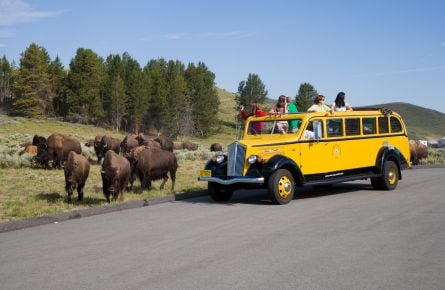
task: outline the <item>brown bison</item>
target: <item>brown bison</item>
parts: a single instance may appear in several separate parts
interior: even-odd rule
[[[154,140],[156,137],[157,136],[148,135],[142,134],[144,133],[139,133],[136,137],[137,140],[139,145],[145,145],[146,142],[150,140]]]
[[[411,161],[413,165],[418,165],[420,159],[423,159],[428,157],[428,147],[423,144],[420,143],[413,140],[410,140],[409,142],[410,150],[410,154],[411,156],[410,161]]]
[[[163,189],[165,184],[168,179],[168,173],[170,173],[170,177],[172,180],[172,185],[171,189],[174,190],[174,188],[176,177],[176,172],[178,167],[176,155],[172,152],[157,148],[143,147],[136,147],[129,158],[132,164],[133,177],[136,173],[141,181],[141,187],[149,189],[151,186],[151,181],[159,179],[164,179],[159,189]]]
[[[65,183],[66,183],[65,189],[66,189],[68,196],[68,201],[71,201],[71,197],[73,193],[74,188],[77,188],[78,197],[78,201],[82,201],[84,193],[83,190],[87,179],[89,175],[90,165],[88,161],[84,156],[73,151],[70,151],[66,162],[64,166]]]
[[[43,146],[44,148],[46,144],[46,138],[42,136],[36,134],[36,135],[33,136],[32,145],[39,147]]]
[[[218,143],[213,143],[212,145],[211,143],[210,150],[212,152],[218,152],[222,151],[222,145]]]
[[[186,149],[192,151],[196,151],[198,149],[198,145],[189,141],[183,141],[182,144],[183,149]]]
[[[162,149],[168,151],[173,152],[174,145],[172,140],[169,138],[165,136],[159,136],[153,140],[156,141],[160,143]]]
[[[26,146],[19,154],[20,156],[26,153],[27,154],[33,154],[33,155],[37,154],[38,150],[38,147],[35,145],[26,145]]]
[[[47,138],[46,143],[38,146],[38,150],[36,158],[38,162],[45,164],[52,160],[53,162],[53,168],[61,168],[61,163],[67,160],[69,152],[73,151],[79,154],[81,153],[81,149],[80,142],[76,139],[72,137],[63,135],[58,133],[54,133]]]
[[[98,158],[98,162],[99,164],[102,158],[108,150],[112,150],[116,153],[120,153],[120,145],[121,141],[118,139],[105,135],[101,138],[101,139],[97,147],[97,150],[95,146],[95,151]]]
[[[130,153],[131,150],[136,147],[139,146],[139,141],[138,143],[137,135],[132,134],[130,135],[126,135],[126,136],[120,144],[120,151],[125,154],[126,153]]]
[[[130,179],[131,173],[131,169],[129,161],[126,158],[119,155],[112,150],[108,150],[105,154],[104,159],[101,170],[101,175],[103,183],[103,192],[109,204],[111,194],[115,200],[118,198],[119,194],[122,199],[123,195],[123,190],[127,188]]]
[[[98,135],[97,137],[96,135],[94,139],[88,141],[85,145],[85,146],[89,147],[93,146],[94,149],[97,157],[98,157],[98,161],[97,161],[99,164],[103,156],[104,155],[98,152],[101,152],[100,148],[100,144],[103,136]]]

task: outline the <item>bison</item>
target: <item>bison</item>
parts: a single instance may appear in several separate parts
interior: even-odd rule
[[[160,143],[162,149],[168,151],[173,152],[174,145],[172,140],[169,138],[165,136],[159,136],[153,140],[156,141]]]
[[[90,165],[88,161],[84,156],[73,151],[70,151],[66,162],[64,165],[65,185],[66,184],[65,188],[67,192],[68,196],[68,201],[71,201],[71,197],[73,193],[74,188],[77,188],[78,197],[78,201],[82,201],[84,193],[83,190],[87,179],[89,175]]]
[[[136,147],[139,146],[139,141],[138,143],[137,135],[132,134],[130,135],[126,135],[126,136],[120,144],[120,151],[125,154],[128,153],[130,153],[131,150]]]
[[[210,150],[212,152],[218,152],[222,151],[222,145],[218,143],[213,143],[212,145],[211,143]]]
[[[36,135],[33,136],[32,145],[43,148],[47,147],[46,146],[46,138],[42,136],[36,134]]]
[[[33,154],[33,155],[37,154],[38,150],[38,147],[35,145],[26,145],[26,147],[19,153],[19,157],[20,156],[26,153],[27,154]]]
[[[99,164],[102,158],[108,150],[112,150],[116,153],[120,153],[120,145],[121,141],[118,139],[104,135],[97,146],[97,149],[95,145],[95,150],[96,154],[98,157],[98,162]]]
[[[119,194],[122,199],[123,195],[123,191],[128,185],[130,179],[131,173],[131,169],[129,161],[126,158],[119,155],[112,150],[108,150],[105,154],[104,159],[101,170],[101,175],[103,183],[103,192],[106,198],[108,203],[110,203],[110,196],[112,195],[115,200],[118,198]]]
[[[168,173],[170,173],[170,177],[172,180],[172,185],[171,190],[174,190],[174,188],[176,177],[176,172],[178,167],[176,155],[172,152],[157,148],[144,147],[140,146],[140,147],[135,148],[129,158],[131,162],[133,175],[137,174],[141,181],[141,187],[149,189],[151,186],[151,181],[159,179],[163,179],[160,189],[162,190],[168,178]]]
[[[182,144],[183,149],[186,149],[192,151],[196,151],[198,149],[198,145],[189,141],[183,141]]]
[[[142,133],[139,133],[136,138],[137,140],[139,145],[145,145],[148,141],[153,140],[157,137],[156,136],[146,135]]]
[[[423,144],[420,143],[413,140],[411,140],[409,141],[410,153],[411,156],[410,161],[411,161],[413,165],[418,165],[420,159],[423,159],[428,157],[428,147]]]
[[[36,158],[38,162],[47,165],[49,161],[53,160],[53,168],[61,168],[61,163],[67,160],[69,152],[73,151],[79,154],[81,153],[81,149],[80,142],[76,139],[72,137],[63,135],[58,133],[54,133],[47,138],[45,144],[38,145],[38,150]]]

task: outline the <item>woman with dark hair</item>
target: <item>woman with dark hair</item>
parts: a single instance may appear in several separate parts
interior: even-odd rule
[[[269,114],[274,115],[280,115],[287,114],[288,112],[288,107],[287,100],[285,95],[280,95],[277,102],[276,106],[269,111]],[[276,124],[275,133],[287,133],[289,125],[287,121],[278,121]]]
[[[309,107],[307,111],[310,112],[329,112],[330,110],[330,108],[324,103],[325,99],[326,98],[322,95],[318,95],[314,100],[314,104],[310,107]]]
[[[343,92],[339,92],[334,102],[331,107],[331,113],[337,112],[352,111],[352,107],[346,102],[345,101],[345,93]]]

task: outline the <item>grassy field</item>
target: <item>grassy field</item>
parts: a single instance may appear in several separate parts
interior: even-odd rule
[[[93,162],[90,171],[90,175],[86,184],[84,202],[77,202],[77,193],[74,194],[72,203],[67,203],[67,195],[64,188],[65,184],[63,170],[48,170],[32,167],[32,157],[26,154],[21,156],[17,155],[23,148],[25,143],[31,143],[34,134],[38,134],[46,137],[55,132],[73,136],[81,142],[83,154],[91,160],[96,160],[93,149],[82,145],[97,135],[109,135],[123,140],[124,134],[111,131],[99,127],[62,122],[54,119],[43,119],[39,120],[8,116],[0,111],[0,222],[9,221],[98,206],[103,206],[107,204],[102,192],[102,183],[100,173],[100,166]],[[179,165],[174,193],[190,192],[206,188],[206,184],[197,181],[196,171],[201,169],[211,155],[209,150],[210,144],[217,142],[222,144],[225,149],[234,140],[235,128],[234,120],[235,112],[235,104],[233,94],[222,90],[218,90],[221,103],[221,110],[218,116],[221,124],[216,135],[209,138],[192,138],[191,141],[199,144],[199,151],[175,150]],[[136,180],[134,192],[124,192],[124,199],[115,202],[119,202],[144,199],[171,194],[171,180],[169,180],[162,191],[159,188],[161,181],[154,181],[151,189],[142,191],[140,187],[140,182]]]

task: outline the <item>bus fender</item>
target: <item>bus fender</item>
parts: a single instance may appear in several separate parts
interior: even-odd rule
[[[293,176],[295,183],[301,185],[305,183],[305,179],[297,163],[290,159],[282,155],[275,155],[266,162],[262,168],[261,173],[266,179],[276,171],[283,168],[289,170]]]
[[[401,170],[406,169],[408,166],[406,160],[403,155],[397,148],[390,146],[388,147],[382,147],[379,152],[376,162],[377,173],[379,174],[383,174],[383,168],[386,161],[389,160],[393,161],[397,164],[400,178],[401,180]]]

